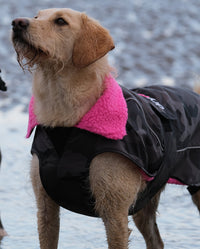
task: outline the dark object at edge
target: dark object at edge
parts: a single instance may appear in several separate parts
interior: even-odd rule
[[[7,90],[7,87],[5,82],[3,81],[1,77],[0,78],[0,90],[5,91]],[[1,73],[1,69],[0,71]]]

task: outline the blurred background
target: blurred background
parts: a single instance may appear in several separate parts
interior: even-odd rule
[[[0,0],[0,67],[2,71],[1,76],[7,82],[8,92],[0,92],[0,145],[3,156],[0,178],[0,210],[4,226],[9,235],[0,242],[0,249],[39,249],[36,222],[36,208],[29,177],[30,150],[32,139],[25,139],[27,123],[27,112],[32,86],[31,81],[32,75],[28,72],[23,72],[17,63],[16,56],[11,41],[11,23],[14,18],[23,16],[34,17],[39,9],[58,7],[65,7],[85,12],[97,20],[109,30],[115,42],[115,48],[109,55],[110,62],[117,70],[119,83],[130,88],[153,84],[165,84],[191,88],[199,82],[200,68],[200,1],[196,0],[106,0],[59,0],[55,1],[45,0],[34,0],[30,1],[24,0]],[[200,239],[199,235],[200,223],[198,212],[193,206],[189,195],[184,187],[169,186],[163,194],[159,208],[158,224],[167,249],[195,249],[200,248]],[[106,238],[102,222],[98,219],[78,215],[62,209],[61,214],[61,229],[59,249],[101,249],[106,248]],[[130,223],[133,232],[130,237],[130,248],[140,249],[145,247],[143,240],[134,225]]]

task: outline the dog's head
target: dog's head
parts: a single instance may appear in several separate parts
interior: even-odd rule
[[[105,55],[114,48],[114,44],[109,32],[96,21],[88,17],[84,14],[70,9],[48,9],[39,11],[38,15],[33,18],[18,18],[12,21],[13,30],[12,37],[13,44],[17,54],[20,65],[25,64],[24,59],[29,67],[31,67],[35,64],[45,63],[45,61],[54,60],[63,64],[70,64],[76,67],[81,68],[88,66]]]

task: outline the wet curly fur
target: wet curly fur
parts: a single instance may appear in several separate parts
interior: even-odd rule
[[[40,11],[35,18],[18,18],[13,21],[13,43],[18,56],[18,61],[22,67],[27,67],[34,72],[33,89],[35,100],[34,110],[39,124],[54,127],[57,126],[74,126],[94,104],[104,91],[103,79],[110,73],[111,69],[108,63],[106,54],[114,47],[113,41],[108,31],[101,26],[98,22],[86,16],[85,14],[68,9],[48,9]],[[95,157],[91,163],[89,178],[92,192],[95,198],[96,202],[95,208],[104,222],[107,236],[108,246],[111,249],[127,249],[130,232],[128,228],[128,211],[130,206],[136,201],[138,193],[145,188],[146,184],[137,166],[124,157],[120,155],[112,153],[104,153]],[[58,244],[59,228],[59,206],[52,200],[48,196],[42,186],[39,173],[39,162],[37,156],[33,155],[31,166],[31,177],[37,203],[38,211],[37,215],[38,223],[38,229],[41,249],[56,249]],[[159,200],[160,192],[149,203],[146,207],[133,216],[133,220],[145,239],[147,249],[162,249],[164,247],[156,222],[156,212]],[[194,202],[200,210],[200,195],[198,191],[193,197]]]

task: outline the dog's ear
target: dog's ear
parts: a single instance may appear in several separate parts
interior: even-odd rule
[[[72,61],[74,65],[75,66],[79,68],[83,68],[91,64],[105,55],[111,50],[114,49],[114,44],[113,40],[108,31],[95,21],[89,18],[84,14],[82,14],[82,29],[78,38],[75,42],[73,50]]]

